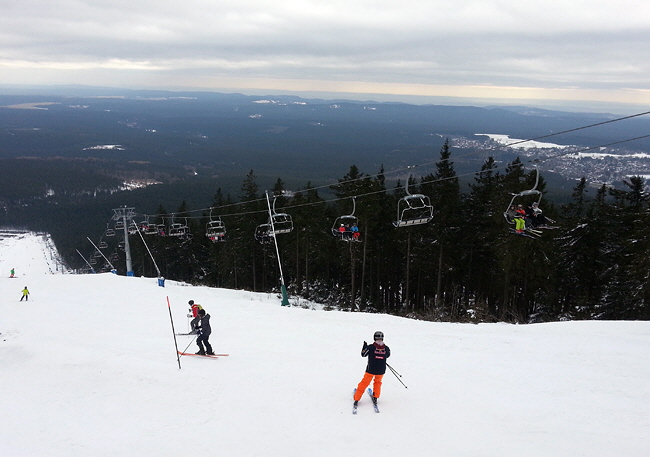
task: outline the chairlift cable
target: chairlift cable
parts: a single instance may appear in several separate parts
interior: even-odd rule
[[[600,126],[644,116],[650,114],[650,111],[643,112],[604,121],[548,134],[521,140],[505,145],[499,145],[479,150],[462,155],[445,159],[409,165],[405,167],[379,173],[372,175],[366,175],[350,180],[340,182],[336,184],[331,184],[308,188],[311,191],[326,188],[330,188],[335,185],[348,184],[363,180],[375,178],[381,175],[385,175],[394,174],[418,167],[424,167],[445,161],[456,160],[479,153],[483,153],[487,151],[501,149],[505,147],[510,147],[527,142],[545,139],[555,136]],[[538,160],[542,162],[567,155],[578,153],[650,137],[650,135],[645,135],[637,137],[614,142],[603,145],[586,148],[578,151],[574,151],[563,153],[550,157]],[[220,209],[229,207],[255,203],[264,201],[264,197],[254,200],[243,202],[238,202],[226,205],[217,206],[187,211],[190,213],[215,209]],[[264,212],[264,210],[259,210],[226,215],[229,216],[238,216],[256,213]],[[324,201],[299,205],[300,206],[330,202],[340,200],[338,199],[332,199]],[[389,188],[384,190],[358,195],[358,197],[375,194],[376,193],[388,192]],[[445,180],[449,178],[440,178],[442,179],[423,182],[419,184],[429,183],[433,183]],[[456,178],[475,174],[479,172],[473,172],[462,175],[457,175]],[[196,219],[202,216],[190,216],[189,218]],[[163,217],[166,215],[157,215],[157,217]],[[289,206],[286,208],[292,208],[296,206]],[[500,167],[493,169],[498,171]]]

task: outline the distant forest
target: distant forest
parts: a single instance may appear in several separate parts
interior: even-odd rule
[[[528,236],[515,234],[504,215],[513,194],[535,187],[544,194],[547,183],[535,170],[526,171],[517,158],[501,174],[492,158],[487,159],[466,192],[462,192],[450,155],[449,144],[444,143],[434,172],[387,190],[382,170],[367,176],[354,165],[330,188],[334,197],[325,198],[309,184],[292,196],[283,196],[284,182],[278,178],[271,195],[277,211],[291,215],[293,231],[276,235],[286,285],[294,302],[299,298],[319,302],[341,310],[390,313],[420,319],[461,322],[487,322],[500,321],[524,323],[570,319],[649,319],[650,238],[647,233],[650,217],[644,178],[634,176],[625,182],[626,190],[616,190],[604,186],[591,190],[584,179],[576,183],[571,202],[558,208],[542,199],[544,214],[556,221],[553,227]],[[161,204],[146,222],[156,224],[181,223],[189,229],[190,237],[143,235],[162,276],[195,284],[264,292],[279,292],[280,276],[274,243],[261,243],[254,238],[255,228],[268,221],[267,202],[252,169],[242,181],[240,196],[234,197],[217,189],[211,205],[215,210],[198,212],[184,203],[178,208],[166,208]],[[421,194],[428,197],[435,211],[430,223],[395,228],[400,199],[408,194]],[[129,236],[135,275],[156,276],[158,272],[138,234]],[[345,241],[333,234],[338,218],[354,211],[360,231],[359,242]],[[55,242],[70,259],[75,256],[69,242],[73,232],[62,225],[52,231]],[[110,242],[111,261],[122,275],[125,271],[124,256],[115,243],[121,238],[102,236],[98,241]],[[206,235],[207,222],[218,219],[226,226],[226,242],[212,242]],[[536,196],[518,198],[518,202],[529,206]]]

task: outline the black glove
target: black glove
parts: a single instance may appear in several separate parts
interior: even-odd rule
[[[363,350],[367,349],[368,345],[366,341],[364,341],[363,346]]]

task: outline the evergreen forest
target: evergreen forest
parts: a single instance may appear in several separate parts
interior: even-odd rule
[[[327,198],[308,183],[301,190],[287,194],[283,180],[278,179],[268,197],[259,189],[253,169],[244,177],[238,197],[216,190],[210,209],[192,209],[185,202],[178,208],[159,206],[157,214],[145,216],[149,224],[183,223],[189,232],[183,236],[128,236],[136,276],[161,276],[190,283],[279,294],[281,274],[276,253],[280,254],[283,279],[293,303],[319,302],[336,309],[367,312],[381,312],[429,320],[461,322],[504,322],[523,323],[576,319],[648,319],[650,294],[648,254],[650,245],[647,229],[650,217],[644,179],[638,176],[626,180],[624,189],[591,186],[584,178],[575,184],[571,201],[558,207],[542,199],[543,212],[557,223],[536,237],[515,235],[503,214],[513,194],[534,187],[545,195],[547,184],[535,169],[527,170],[518,158],[501,170],[490,156],[465,190],[461,188],[446,141],[432,173],[387,189],[383,169],[374,174],[365,174],[354,165],[331,188]],[[417,193],[428,197],[435,212],[428,224],[395,227],[400,198]],[[257,227],[269,220],[271,203],[274,212],[290,214],[294,230],[276,235],[277,251],[273,242],[261,243],[253,236]],[[354,212],[360,231],[359,242],[345,241],[334,235],[337,218]],[[205,235],[208,222],[221,220],[226,228],[225,242],[213,242]],[[124,272],[124,253],[111,257],[115,267]]]

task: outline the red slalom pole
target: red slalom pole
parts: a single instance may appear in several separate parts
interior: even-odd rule
[[[174,341],[179,369],[181,369],[180,356],[178,349],[176,337],[173,320],[171,310],[169,297],[167,295],[167,301],[170,319]]]

